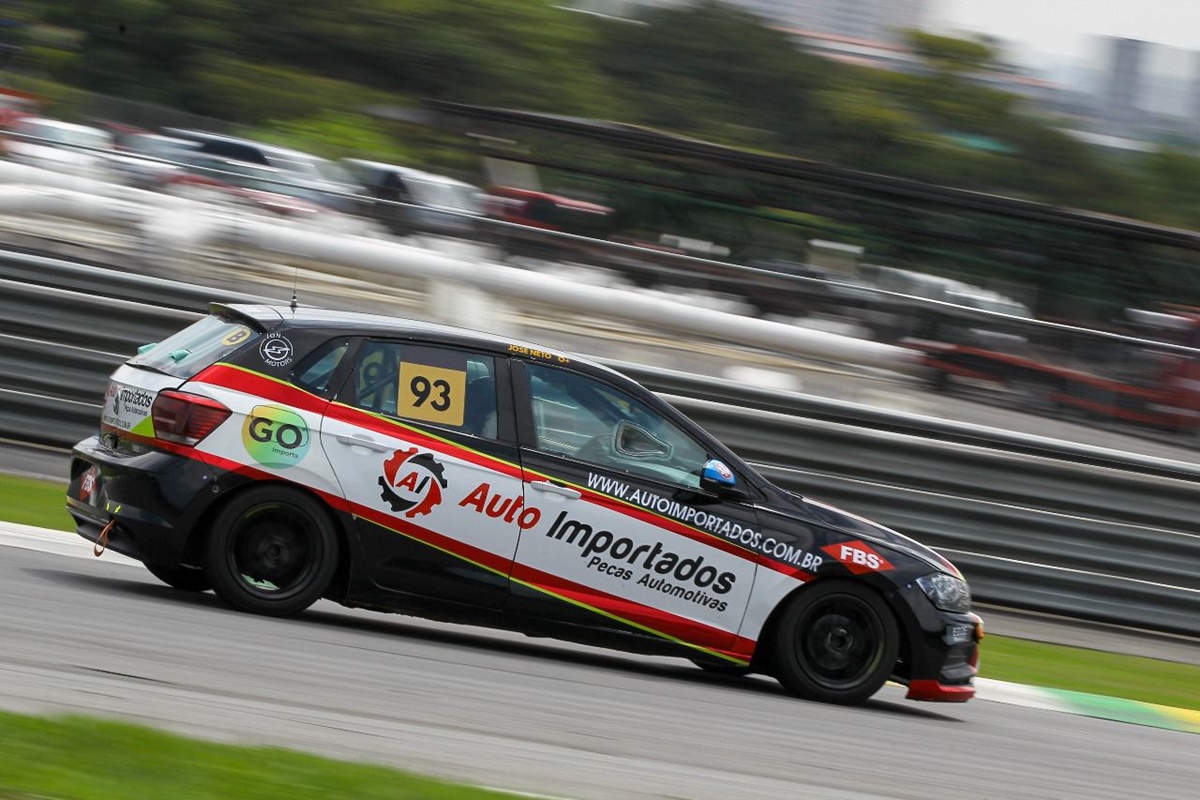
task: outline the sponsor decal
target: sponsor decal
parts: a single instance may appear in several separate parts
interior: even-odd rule
[[[821,549],[846,566],[855,575],[871,572],[893,570],[894,566],[885,558],[863,541],[852,541],[827,545]]]
[[[383,474],[377,479],[381,489],[381,499],[389,505],[394,513],[403,513],[405,517],[412,518],[430,513],[442,501],[442,491],[448,486],[444,474],[444,466],[430,453],[421,453],[414,447],[409,449],[397,449],[383,465]]]
[[[112,402],[114,414],[131,414],[140,418],[148,416],[155,396],[153,393],[140,389],[128,387],[119,387],[115,393]]]
[[[713,459],[708,463],[712,465],[712,467],[723,480],[732,482],[734,479],[733,474],[729,467],[721,461]]]
[[[89,501],[96,486],[98,478],[98,467],[92,466],[85,471],[80,481],[79,494],[80,500],[85,502]]]
[[[590,473],[587,482],[587,487],[613,497],[675,519],[753,550],[772,559],[806,570],[816,570],[825,561],[821,555],[770,536],[764,536],[762,532],[720,516],[644,489],[638,489],[608,477]]]
[[[664,546],[661,542],[641,543],[628,536],[620,536],[569,517],[567,511],[562,511],[545,534],[547,538],[577,547],[579,557],[587,561],[585,567],[626,582],[634,577],[634,570],[644,571],[636,584],[722,612],[727,609],[727,602],[719,597],[731,591],[738,577],[733,573],[719,571],[716,567],[706,563],[703,555],[685,557]]]
[[[259,405],[254,407],[248,416],[242,430],[242,440],[247,453],[263,466],[279,469],[289,468],[301,462],[307,453],[311,444],[311,433],[302,417],[290,409],[269,405]]]
[[[126,386],[116,382],[110,382],[106,391],[102,414],[102,423],[127,431],[136,426],[140,428],[149,422],[150,412],[155,396],[154,392],[134,387]]]
[[[502,519],[509,523],[516,522],[521,530],[527,530],[537,525],[541,518],[541,511],[534,507],[523,508],[524,497],[505,498],[499,492],[493,493],[489,483],[483,482],[458,503],[459,506],[474,508],[476,512],[493,518]]]
[[[264,363],[268,366],[276,368],[286,366],[293,361],[293,347],[290,341],[281,334],[271,333],[259,344],[259,353]]]

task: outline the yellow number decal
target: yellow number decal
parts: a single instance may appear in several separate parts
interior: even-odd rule
[[[246,340],[250,336],[251,330],[244,327],[240,327],[231,331],[223,337],[221,341],[223,345],[230,346],[238,344]]]
[[[466,371],[449,369],[404,362],[400,366],[397,406],[397,415],[401,417],[429,421],[452,426],[462,426],[464,417],[464,403],[466,383]]]

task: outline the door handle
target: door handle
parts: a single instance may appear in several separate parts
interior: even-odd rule
[[[545,493],[559,495],[571,499],[577,499],[581,497],[581,492],[573,488],[556,484],[549,481],[534,481],[529,484],[534,490]]]
[[[335,437],[338,442],[345,445],[362,447],[377,452],[386,452],[393,449],[391,446],[377,441],[363,434],[356,434],[350,435],[340,434]]]

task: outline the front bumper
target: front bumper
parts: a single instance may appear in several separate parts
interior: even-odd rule
[[[894,679],[908,686],[906,699],[939,702],[966,702],[976,695],[973,682],[978,670],[980,641],[983,637],[983,622],[977,614],[949,612],[936,608],[922,590],[913,582],[901,588],[890,597],[905,630],[908,644]]]
[[[95,543],[108,524],[107,546],[116,552],[150,564],[173,566],[189,562],[188,543],[197,522],[220,492],[217,476],[204,462],[157,450],[133,454],[121,453],[102,446],[96,436],[77,443],[72,455],[71,481],[67,491],[67,509],[76,522],[77,532],[86,539]]]
[[[926,636],[925,658],[914,658],[913,673],[909,678],[906,699],[921,701],[946,702],[966,702],[975,696],[973,681],[978,671],[979,655],[979,643],[983,637],[983,621],[974,613],[958,614],[938,612],[942,619],[937,640],[931,642],[932,637]]]

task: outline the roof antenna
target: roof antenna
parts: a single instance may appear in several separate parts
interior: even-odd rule
[[[297,294],[298,286],[298,266],[294,266],[294,279],[293,292],[289,306],[294,316],[298,306],[298,298]]]

